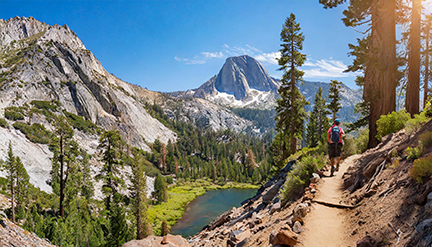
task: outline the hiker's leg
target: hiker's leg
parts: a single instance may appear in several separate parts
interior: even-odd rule
[[[339,165],[341,157],[340,155],[339,157],[337,157],[336,167],[336,171],[340,171],[339,170],[340,163]]]

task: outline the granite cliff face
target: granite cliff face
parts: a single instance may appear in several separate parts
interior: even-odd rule
[[[145,108],[145,103],[162,105],[169,116],[177,120],[189,122],[216,130],[230,128],[239,132],[251,127],[252,123],[237,116],[225,108],[205,100],[197,98],[178,99],[162,93],[152,92],[137,86],[124,82],[105,70],[102,65],[67,25],[48,25],[32,18],[16,17],[8,20],[0,20],[0,118],[4,118],[6,108],[31,106],[32,100],[59,102],[60,108],[56,114],[61,114],[65,111],[81,116],[103,129],[109,130],[116,129],[130,145],[150,152],[149,145],[157,139],[164,143],[176,140],[176,134],[148,113]],[[44,190],[50,192],[52,188],[45,183],[50,177],[52,154],[47,145],[32,142],[19,130],[11,126],[15,121],[7,120],[6,128],[0,127],[0,159],[5,159],[9,141],[12,141],[15,154],[21,158],[30,176],[31,183]],[[89,154],[97,154],[99,135],[84,132],[76,129],[74,138]],[[53,130],[51,125],[42,114],[30,114],[17,122],[42,124],[49,130]],[[92,161],[94,175],[101,168],[97,156]]]
[[[33,100],[57,100],[66,111],[82,116],[105,129],[118,129],[124,137],[128,137],[131,144],[145,150],[149,150],[147,143],[151,143],[158,138],[165,143],[176,138],[174,133],[148,114],[141,103],[146,100],[140,96],[145,90],[122,81],[106,71],[90,51],[86,49],[77,35],[66,26],[50,26],[42,23],[32,18],[16,18],[6,21],[0,21],[1,67],[0,72],[2,76],[0,109],[9,106],[20,106]]]
[[[66,111],[83,117],[100,127],[108,130],[117,129],[126,141],[133,146],[150,152],[149,144],[158,139],[164,143],[176,140],[176,134],[157,120],[148,114],[144,107],[144,102],[151,102],[160,95],[122,81],[106,71],[90,51],[86,49],[82,42],[68,26],[48,25],[31,18],[15,18],[8,20],[0,20],[0,118],[4,118],[5,108],[12,106],[16,107],[29,106],[33,100],[59,102],[60,109],[56,114]],[[15,153],[21,158],[30,176],[30,181],[38,187],[46,191],[52,190],[45,182],[50,176],[52,154],[47,145],[30,142],[22,132],[12,127],[13,121],[8,120],[8,126],[0,129],[0,159],[5,159],[9,140],[13,145]],[[91,154],[97,154],[98,135],[75,130],[75,138],[81,146]],[[34,114],[18,121],[25,123],[38,123],[43,125],[48,129],[52,129],[51,124],[41,114]],[[98,158],[93,158],[95,174],[99,168]]]

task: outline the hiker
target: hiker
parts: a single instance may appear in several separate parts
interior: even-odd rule
[[[328,130],[327,134],[327,138],[329,145],[329,156],[331,163],[331,177],[332,175],[333,177],[335,169],[337,172],[339,169],[339,164],[341,156],[341,153],[343,145],[342,139],[342,135],[344,135],[343,129],[339,126],[341,122],[338,118],[334,122],[333,126]],[[336,164],[336,168],[335,165],[335,158],[337,159]]]

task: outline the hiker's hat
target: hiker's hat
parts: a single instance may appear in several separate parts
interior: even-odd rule
[[[341,122],[340,119],[335,119],[334,123],[335,122],[336,123],[340,123]]]

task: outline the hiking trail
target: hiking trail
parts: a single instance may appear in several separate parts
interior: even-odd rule
[[[317,246],[324,247],[343,247],[356,246],[356,239],[351,236],[349,229],[348,217],[345,215],[348,209],[344,209],[326,206],[316,203],[312,203],[311,211],[306,217],[304,223],[304,231],[299,235],[300,243],[296,246],[305,247]],[[343,181],[342,177],[345,172],[360,155],[356,155],[348,157],[340,165],[339,171],[335,172],[335,176],[331,177],[323,177],[316,196],[316,200],[339,204],[343,189]]]

